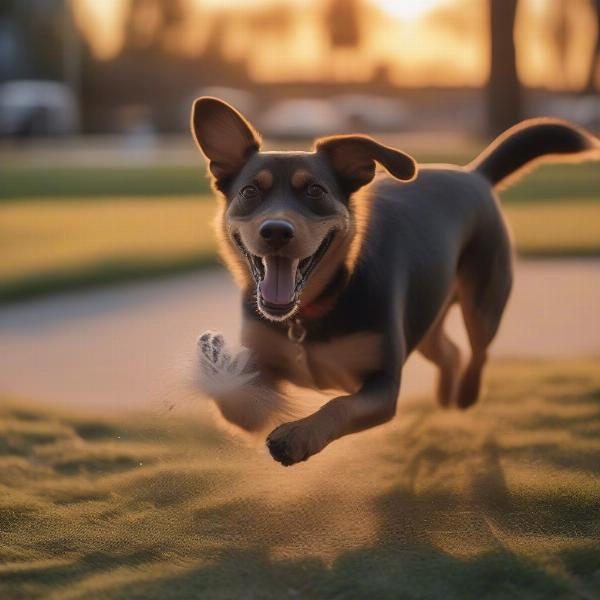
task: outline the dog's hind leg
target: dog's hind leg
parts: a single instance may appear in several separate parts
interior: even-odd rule
[[[493,252],[487,252],[483,249],[475,254],[476,258],[471,264],[459,271],[458,295],[471,350],[471,357],[461,377],[456,397],[456,403],[461,408],[466,408],[474,404],[479,396],[483,369],[488,357],[488,348],[496,334],[510,293],[512,282],[512,267],[509,247],[500,242]]]
[[[418,346],[418,351],[428,360],[439,368],[436,390],[436,396],[439,404],[445,407],[449,406],[454,395],[461,364],[461,357],[459,348],[449,337],[444,329],[445,321],[448,309],[445,309],[439,319],[429,331]]]

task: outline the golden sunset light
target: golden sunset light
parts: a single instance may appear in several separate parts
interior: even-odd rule
[[[423,17],[433,9],[441,5],[446,4],[451,0],[371,0],[372,4],[391,16],[396,17],[402,20],[417,20]]]
[[[0,594],[0,600],[68,599],[75,600],[352,600],[364,599],[477,600],[600,598],[600,500],[600,0],[0,0]]]
[[[347,76],[363,81],[382,65],[387,65],[392,80],[399,85],[411,87],[426,85],[454,86],[458,85],[479,86],[485,81],[488,66],[488,42],[485,30],[478,24],[486,18],[487,5],[485,0],[365,0],[359,5],[361,42],[359,48],[351,52],[353,65]],[[246,60],[252,77],[264,81],[280,81],[288,79],[317,80],[335,73],[328,55],[328,43],[323,26],[323,15],[329,3],[320,1],[302,2],[295,0],[233,0],[225,5],[219,0],[186,0],[182,5],[188,8],[187,22],[171,45],[184,54],[201,50],[209,40],[208,28],[225,14],[231,19],[220,40],[223,52],[233,60]],[[570,12],[567,25],[574,32],[572,49],[562,60],[543,43],[548,32],[552,32],[557,14],[551,5],[541,0],[521,0],[515,32],[516,41],[523,49],[518,61],[519,71],[525,83],[535,86],[575,87],[582,85],[587,67],[580,57],[590,54],[596,29],[587,0],[573,0],[580,10]],[[121,50],[127,3],[123,0],[72,0],[77,19],[88,38],[95,54],[103,60],[113,57]],[[242,15],[248,14],[258,23],[269,9],[277,9],[286,23],[284,29],[260,28],[254,31]],[[152,13],[148,14],[148,24],[152,23]]]
[[[104,0],[100,3],[96,0],[70,0],[75,14],[75,17],[89,39],[95,54],[101,58],[110,58],[119,52],[122,41],[121,32],[127,6],[122,0]]]

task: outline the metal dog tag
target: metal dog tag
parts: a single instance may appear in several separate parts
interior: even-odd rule
[[[301,344],[304,340],[306,336],[306,329],[302,323],[301,319],[294,319],[290,324],[288,330],[288,338],[292,341],[296,343]]]

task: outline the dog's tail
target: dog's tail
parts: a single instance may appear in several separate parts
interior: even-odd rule
[[[480,173],[494,186],[505,186],[519,177],[527,166],[532,166],[543,159],[550,160],[555,159],[577,161],[588,159],[600,158],[600,140],[584,130],[568,122],[556,119],[540,118],[524,121],[509,129],[501,135],[473,161],[468,165],[466,169]]]

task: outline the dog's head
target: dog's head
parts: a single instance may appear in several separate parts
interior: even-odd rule
[[[262,315],[271,320],[283,320],[292,316],[302,302],[314,297],[333,275],[348,252],[356,230],[351,200],[351,195],[374,178],[376,162],[384,166],[390,174],[401,180],[411,180],[415,175],[416,167],[412,158],[403,153],[380,144],[366,136],[337,136],[317,140],[313,152],[260,152],[260,136],[240,113],[224,102],[215,98],[204,97],[195,100],[192,111],[192,132],[199,147],[207,158],[214,185],[225,198],[222,231],[228,245],[244,263],[256,291],[257,306]]]

